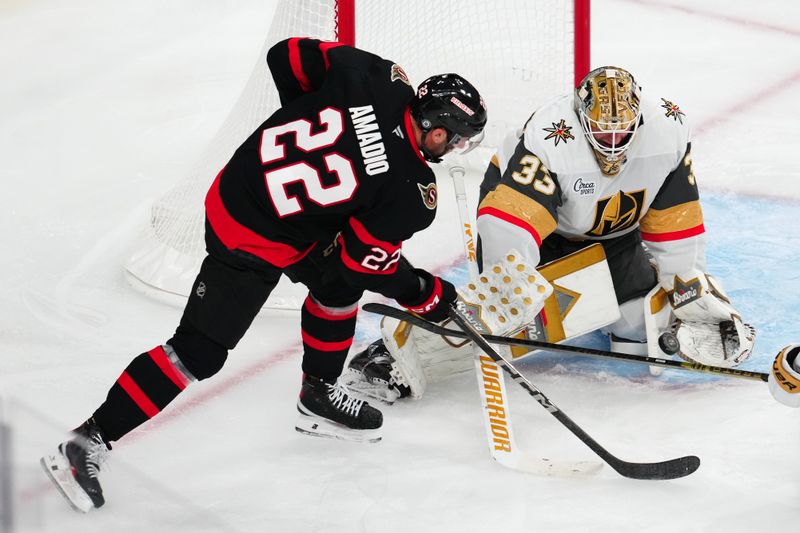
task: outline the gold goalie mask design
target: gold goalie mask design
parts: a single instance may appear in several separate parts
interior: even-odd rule
[[[624,69],[612,66],[606,66],[595,69],[586,75],[575,90],[574,107],[586,137],[592,148],[603,173],[609,176],[616,176],[621,170],[626,160],[625,151],[630,147],[640,122],[640,89],[632,75]]]

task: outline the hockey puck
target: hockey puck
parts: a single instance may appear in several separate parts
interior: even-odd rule
[[[659,336],[658,341],[659,348],[665,353],[671,355],[676,354],[680,348],[680,344],[677,338],[673,333],[669,332],[665,332]]]

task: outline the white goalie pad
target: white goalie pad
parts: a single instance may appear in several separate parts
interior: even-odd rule
[[[409,387],[411,399],[418,399],[422,397],[429,383],[451,375],[470,370],[472,366],[472,352],[466,339],[444,337],[389,317],[384,317],[381,323],[381,334],[386,347],[394,358],[393,371],[399,374],[397,379]],[[448,320],[441,325],[448,326]]]
[[[551,286],[536,269],[522,261],[520,253],[511,250],[502,261],[491,266],[476,280],[460,290],[461,297],[472,309],[477,319],[481,320],[489,330],[501,335],[508,332],[519,331],[534,319],[552,292]],[[434,381],[472,368],[472,352],[466,340],[458,338],[447,338],[390,318],[384,318],[381,324],[381,332],[385,345],[395,360],[393,367],[400,375],[401,380],[410,388],[410,396],[415,399],[421,398],[429,381]]]
[[[619,320],[620,312],[610,272],[602,245],[595,244],[543,265],[538,270],[553,288],[553,292],[545,301],[543,310],[526,329],[525,337],[531,340],[559,343],[602,328]],[[528,348],[515,346],[511,349],[514,359],[529,354]]]
[[[670,355],[665,353],[661,348],[658,342],[659,335],[667,331],[671,331],[670,325],[673,319],[666,291],[660,285],[656,285],[645,297],[643,301],[645,322],[647,334],[648,357],[661,359],[670,357]],[[653,374],[658,374],[661,372],[657,370]]]
[[[553,291],[536,292],[544,297],[543,312],[539,313],[520,335],[536,340],[560,342],[603,327],[619,320],[620,314],[609,269],[602,246],[596,244],[545,265],[539,270],[538,285],[544,285],[541,278],[549,282]],[[381,324],[381,333],[386,346],[396,361],[395,365],[410,386],[412,398],[420,398],[424,393],[427,384],[472,368],[472,351],[464,339],[443,337],[394,319],[385,318]],[[524,347],[511,347],[513,358],[520,357],[530,352]]]

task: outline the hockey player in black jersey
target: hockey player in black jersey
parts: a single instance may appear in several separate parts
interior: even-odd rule
[[[410,265],[401,255],[401,243],[433,222],[437,204],[435,175],[426,162],[435,162],[452,150],[464,150],[480,140],[486,121],[486,108],[476,89],[457,74],[435,75],[422,83],[416,93],[399,65],[353,47],[310,39],[291,38],[274,45],[266,56],[282,105],[241,145],[214,180],[205,199],[207,255],[194,284],[182,318],[171,340],[135,357],[111,387],[104,402],[53,455],[41,459],[46,471],[75,508],[84,512],[105,503],[97,477],[101,460],[111,444],[160,412],[193,381],[207,379],[218,372],[267,299],[282,274],[310,289],[301,311],[301,333],[304,350],[297,430],[305,433],[363,441],[379,441],[383,414],[336,384],[354,335],[359,300],[365,290],[381,293],[429,320],[441,321],[457,294],[452,284]]]

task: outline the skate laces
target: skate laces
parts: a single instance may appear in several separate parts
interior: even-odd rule
[[[97,433],[93,433],[86,437],[82,445],[84,447],[85,455],[84,461],[86,466],[86,472],[90,477],[95,478],[98,476],[101,466],[105,461],[108,455],[108,449],[101,436]]]
[[[337,383],[335,384],[328,384],[329,389],[328,394],[330,400],[333,406],[351,416],[356,417],[359,413],[364,401],[355,398],[347,394],[346,389]]]

